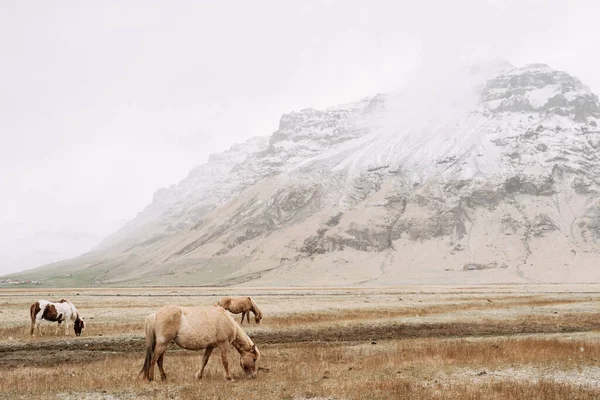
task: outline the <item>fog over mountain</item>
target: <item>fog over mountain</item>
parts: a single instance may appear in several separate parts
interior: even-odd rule
[[[436,91],[419,80],[396,92],[375,95],[361,100],[320,110],[311,108],[282,115],[278,130],[269,136],[250,139],[208,159],[178,184],[158,191],[150,205],[88,255],[21,275],[59,285],[111,284],[128,285],[154,284],[349,285],[372,284],[490,282],[588,282],[600,279],[598,264],[600,233],[600,101],[578,78],[540,63],[516,67],[505,61],[495,61],[463,67],[447,80],[436,82]]]
[[[502,186],[513,177],[528,188],[549,177],[547,168],[567,168],[564,184],[585,198],[585,206],[551,196],[542,198],[560,206],[560,217],[543,206],[525,221],[505,210],[517,222],[510,254],[504,254],[496,237],[483,257],[463,251],[449,269],[496,262],[502,275],[524,256],[524,233],[538,215],[547,216],[564,233],[568,223],[585,223],[585,241],[593,234],[595,179],[594,148],[593,92],[600,91],[597,22],[598,5],[593,2],[481,1],[436,2],[345,2],[332,0],[299,4],[275,2],[223,4],[180,0],[167,5],[108,2],[62,6],[16,2],[0,6],[0,45],[4,55],[0,73],[0,275],[94,252],[59,265],[69,270],[94,264],[103,269],[76,276],[70,284],[100,281],[138,284],[148,282],[184,282],[182,272],[200,282],[233,283],[261,278],[263,282],[286,283],[283,277],[265,275],[266,269],[294,270],[290,284],[313,278],[309,265],[343,263],[333,254],[356,251],[356,264],[371,258],[374,270],[388,264],[414,265],[397,254],[398,238],[423,223],[407,222],[416,195],[431,199],[417,219],[435,212],[444,222],[435,230],[468,229],[463,197],[482,190],[497,191],[498,205],[514,194]],[[407,244],[415,254],[430,254],[432,260],[414,260],[415,265],[435,264],[435,280],[446,246],[432,252],[426,239]],[[351,267],[342,273],[332,267],[332,283],[386,282]],[[368,202],[397,198],[404,199],[376,217],[369,214],[379,209]],[[406,227],[389,228],[406,201]],[[506,134],[527,135],[532,129],[537,140],[515,142]],[[451,248],[465,246],[464,237],[453,232]],[[481,218],[491,224],[507,224],[495,214]],[[50,266],[45,277],[70,274]],[[535,131],[540,126],[546,130],[561,128],[554,136]],[[553,246],[570,250],[570,245],[552,240]],[[461,187],[448,195],[448,181]],[[553,191],[564,193],[553,176]],[[552,158],[567,158],[569,162],[550,162]],[[558,256],[562,263],[580,262]],[[573,216],[564,216],[565,208],[572,209]],[[426,274],[406,279],[425,280]],[[514,271],[501,279],[514,279]]]

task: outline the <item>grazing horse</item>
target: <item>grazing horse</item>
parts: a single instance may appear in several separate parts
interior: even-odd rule
[[[65,323],[64,333],[68,335],[68,324],[69,320],[73,321],[74,329],[76,336],[80,336],[82,331],[86,327],[83,319],[74,305],[67,300],[61,299],[59,302],[55,303],[45,300],[40,300],[30,306],[30,314],[31,322],[30,335],[34,336],[34,330],[37,328],[38,335],[42,336],[42,333],[40,329],[40,322],[44,319],[51,322],[58,322],[57,328],[57,332],[63,320]]]
[[[200,370],[195,375],[196,379],[202,379],[204,369],[214,348],[218,347],[220,351],[226,379],[231,381],[227,354],[231,343],[240,354],[240,365],[248,377],[254,378],[256,374],[256,362],[260,356],[259,351],[253,342],[242,329],[225,310],[219,307],[184,307],[172,305],[168,305],[161,308],[156,312],[147,316],[145,321],[146,355],[144,364],[140,372],[144,379],[152,382],[154,375],[154,363],[158,364],[162,380],[166,380],[166,375],[163,369],[163,359],[168,344],[173,341],[181,348],[189,350],[205,350]]]
[[[250,323],[249,318],[250,311],[254,313],[255,319],[256,324],[259,324],[262,318],[262,313],[261,311],[251,297],[224,297],[219,301],[215,305],[219,306],[235,314],[243,313],[242,314],[241,324],[243,324],[244,318]]]

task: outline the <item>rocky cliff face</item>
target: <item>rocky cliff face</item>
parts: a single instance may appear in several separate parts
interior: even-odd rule
[[[125,284],[368,284],[543,281],[550,282],[579,282],[599,279],[600,219],[600,102],[577,78],[539,63],[517,69],[500,63],[462,71],[459,76],[433,88],[413,85],[402,92],[376,96],[353,103],[324,110],[307,109],[282,116],[278,130],[269,137],[256,138],[213,156],[177,185],[158,191],[152,203],[124,228],[110,237],[94,252],[76,261],[45,268],[49,278],[56,269],[68,269],[90,281]]]

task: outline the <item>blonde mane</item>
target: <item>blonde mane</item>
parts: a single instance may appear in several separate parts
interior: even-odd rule
[[[228,313],[225,313],[229,318],[236,328],[235,333],[235,337],[232,344],[238,351],[250,351],[254,345],[254,343],[252,340],[241,327],[240,325],[236,323],[232,316]]]

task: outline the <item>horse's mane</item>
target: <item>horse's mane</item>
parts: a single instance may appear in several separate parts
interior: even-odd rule
[[[248,347],[251,348],[255,344],[252,340],[246,333],[242,328],[234,319],[231,314],[223,310],[225,315],[235,328],[236,332],[235,338],[232,343],[232,344],[236,349],[240,350],[249,351]]]
[[[236,333],[236,337],[232,343],[234,347],[239,350],[242,349],[246,351],[250,350],[246,347],[252,348],[254,345],[254,343],[250,337],[246,333],[238,323],[231,318],[231,321],[235,323]]]

